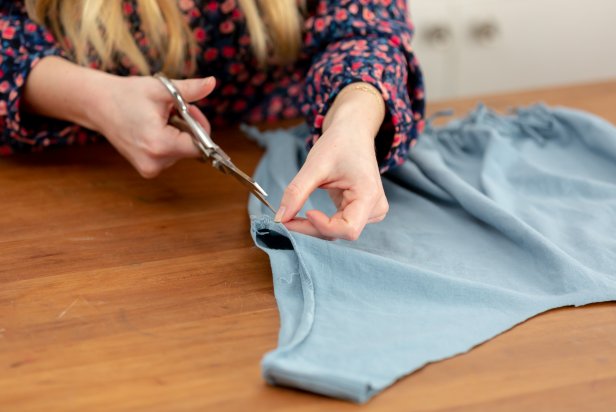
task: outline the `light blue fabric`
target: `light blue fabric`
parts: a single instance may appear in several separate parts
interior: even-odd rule
[[[362,403],[405,375],[429,363],[460,354],[535,315],[548,309],[616,299],[616,128],[595,116],[568,109],[534,106],[509,116],[499,116],[480,106],[466,119],[454,121],[444,128],[427,128],[404,165],[383,177],[391,211],[382,223],[367,226],[358,242],[326,241],[285,230],[254,197],[249,203],[254,242],[269,255],[281,324],[278,347],[263,358],[263,375],[270,384],[289,386]],[[306,154],[302,140],[283,130],[259,135],[253,130],[251,134],[268,147],[255,174],[256,180],[270,193],[272,204],[278,205],[283,190],[299,169]],[[324,191],[317,191],[304,209],[318,208],[331,214],[334,207]]]

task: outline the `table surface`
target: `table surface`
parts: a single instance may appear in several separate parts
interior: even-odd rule
[[[277,344],[278,318],[267,256],[252,244],[246,208],[247,194],[240,185],[198,162],[184,160],[155,180],[142,180],[111,147],[101,144],[0,160],[0,407],[1,411],[80,410],[194,410],[341,411],[361,409],[369,411],[429,411],[612,410],[616,404],[616,302],[553,310],[532,319],[461,356],[430,365],[405,378],[367,404],[360,406],[293,390],[270,387],[260,377],[260,358]],[[487,97],[481,100],[497,110],[538,101],[588,110],[616,123],[616,81],[605,83]],[[217,133],[216,139],[242,169],[253,171],[262,152],[235,129]],[[430,106],[430,112],[450,106],[463,115],[477,100],[467,100]]]

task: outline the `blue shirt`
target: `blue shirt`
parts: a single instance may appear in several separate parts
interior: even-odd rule
[[[427,128],[403,165],[384,175],[384,187],[391,209],[384,222],[368,225],[358,241],[327,241],[289,231],[271,219],[271,213],[252,197],[249,204],[254,242],[270,256],[281,325],[278,346],[263,358],[263,371],[266,381],[361,403],[423,365],[460,354],[545,310],[568,305],[580,305],[616,299],[616,127],[592,115],[568,109],[534,106],[510,116],[499,116],[481,106],[466,119],[454,121],[444,128]],[[296,175],[306,154],[301,140],[284,130],[254,136],[268,147],[254,177],[271,196],[272,204],[277,204],[287,183]],[[315,208],[331,213],[335,210],[325,191],[313,194],[304,210]],[[304,136],[306,130],[294,130],[295,135]]]

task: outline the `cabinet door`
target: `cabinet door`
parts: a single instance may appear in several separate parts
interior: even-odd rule
[[[427,81],[428,97],[433,99],[446,98],[595,81],[616,77],[616,0],[587,0],[583,2],[570,0],[463,0],[453,1],[433,0],[411,0],[411,7],[417,28],[416,48],[420,61],[424,62]],[[429,2],[440,3],[448,7],[443,11],[453,30],[452,50],[441,51],[449,56],[451,66],[435,69],[433,65],[447,64],[448,56],[433,57],[438,53],[422,40],[422,25],[429,25],[428,13],[424,13],[422,3]],[[430,93],[432,86],[439,92],[434,95]],[[444,91],[440,84],[446,85]]]
[[[410,0],[410,11],[416,30],[413,42],[413,46],[425,77],[427,96],[432,100],[451,97],[458,93],[457,84],[461,46],[457,27],[458,21],[455,17],[453,11],[458,0]]]

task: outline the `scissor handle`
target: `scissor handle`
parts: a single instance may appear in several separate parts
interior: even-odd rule
[[[155,77],[160,80],[169,92],[174,100],[174,104],[180,115],[191,131],[191,136],[195,144],[203,153],[208,158],[212,156],[214,152],[223,151],[214,142],[207,132],[190,114],[188,110],[188,105],[175,85],[167,77],[160,73],[156,73]]]
[[[175,105],[177,109],[180,113],[188,113],[188,106],[183,98],[181,94],[174,84],[165,76],[161,73],[157,73],[153,76],[160,80],[167,89],[172,96],[174,100]]]

